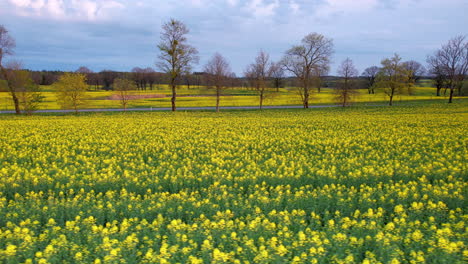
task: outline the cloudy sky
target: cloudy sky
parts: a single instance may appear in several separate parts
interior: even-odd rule
[[[213,53],[219,52],[230,61],[233,71],[240,76],[247,64],[251,63],[260,49],[270,53],[272,60],[279,60],[287,49],[301,40],[307,34],[313,32],[320,33],[334,40],[335,50],[331,74],[335,74],[337,65],[348,56],[352,59],[360,71],[371,65],[378,65],[382,58],[398,53],[406,60],[412,59],[424,63],[426,55],[431,53],[452,37],[462,34],[468,34],[468,0],[164,0],[0,0],[0,23],[6,27],[17,42],[15,59],[20,60],[26,68],[37,70],[74,70],[83,65],[95,71],[106,69],[128,71],[135,67],[155,67],[160,30],[162,24],[172,17],[182,21],[190,28],[189,42],[200,51],[200,63],[194,70],[200,70]]]

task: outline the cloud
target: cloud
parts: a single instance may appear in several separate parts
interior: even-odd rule
[[[321,17],[325,17],[339,13],[361,13],[366,12],[372,9],[377,6],[379,0],[326,0],[319,8],[316,12],[316,16],[317,15]]]
[[[0,0],[0,18],[17,41],[16,56],[32,69],[73,69],[83,64],[95,70],[107,68],[117,70],[128,70],[135,66],[145,67],[154,65],[162,23],[173,17],[184,22],[190,30],[188,37],[189,43],[199,50],[201,58],[200,67],[216,50],[231,61],[231,67],[240,76],[246,65],[252,61],[260,48],[270,53],[272,60],[279,60],[286,50],[299,42],[307,33],[318,32],[334,40],[336,51],[333,61],[337,63],[350,56],[361,69],[379,63],[382,58],[390,56],[396,51],[405,59],[412,59],[423,62],[427,54],[455,35],[466,34],[467,17],[464,11],[468,9],[468,2],[464,0],[264,0],[52,0]]]
[[[102,19],[108,19],[113,11],[124,8],[124,5],[119,2],[112,0],[99,0],[95,1],[91,0],[7,0],[10,4],[14,12],[21,16],[30,17],[40,17],[50,19],[63,20],[94,21]]]
[[[238,4],[238,0],[227,0],[228,5],[232,7],[236,6]]]
[[[250,2],[245,5],[245,9],[249,12],[250,10],[254,16],[255,17],[271,17],[271,16],[275,15],[275,10],[280,6],[279,1],[280,0],[267,1],[267,3],[264,3],[264,0],[251,0]]]
[[[300,5],[293,0],[290,0],[289,2],[289,6],[290,10],[294,13],[292,14],[296,14],[299,11],[300,7]]]

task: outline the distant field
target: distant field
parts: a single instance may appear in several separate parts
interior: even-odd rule
[[[409,106],[332,108],[328,109],[206,112],[86,113],[75,115],[0,116],[0,263],[248,263],[359,263],[467,263],[467,214],[468,100],[459,99],[450,105],[439,101],[413,103]]]
[[[215,102],[214,91],[205,87],[193,87],[189,89],[184,86],[178,89],[177,107],[215,106]],[[171,91],[167,85],[162,85],[153,90],[139,91],[131,92],[135,95],[144,95],[158,97],[154,98],[136,99],[129,102],[128,108],[149,107],[171,107]],[[224,95],[221,100],[221,106],[255,106],[260,103],[255,91],[243,88],[227,89],[223,93]],[[273,88],[264,103],[264,105],[301,105],[301,99],[295,88],[281,88],[277,93]],[[116,92],[110,91],[89,91],[87,104],[81,108],[122,108],[118,100],[112,100],[108,99]],[[430,100],[435,99],[448,100],[446,96],[437,97],[435,88],[429,87],[415,87],[413,95],[408,95],[396,96],[394,99],[396,103],[405,101],[420,100]],[[320,94],[313,88],[310,102],[312,105],[317,104],[335,104],[334,95],[332,89],[322,88]],[[385,102],[389,99],[383,92],[379,91],[375,94],[369,95],[366,90],[359,90],[358,96],[352,99],[355,103],[378,102]],[[56,96],[51,86],[43,87],[44,102],[40,104],[40,109],[61,109],[57,103]],[[12,101],[7,93],[3,92],[0,95],[0,110],[13,110],[13,106]]]

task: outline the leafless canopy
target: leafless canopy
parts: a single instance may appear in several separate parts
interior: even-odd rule
[[[380,68],[376,66],[373,66],[366,68],[362,74],[362,76],[364,76],[366,78],[367,82],[368,93],[370,94],[374,94],[375,93],[374,86],[375,80],[380,70]]]
[[[136,84],[136,88],[143,90],[146,90],[147,86],[148,85],[149,85],[151,90],[153,89],[153,86],[158,79],[158,78],[157,74],[153,68],[149,67],[145,68],[135,67],[131,70],[131,76],[134,81]]]
[[[76,73],[87,74],[93,73],[93,71],[89,69],[89,68],[85,66],[82,66],[80,67],[75,71]]]
[[[271,77],[273,80],[273,85],[276,90],[279,91],[279,88],[283,85],[282,81],[285,75],[284,70],[281,63],[280,62],[274,63],[275,62],[271,63],[270,72]]]
[[[187,44],[187,40],[186,36],[189,32],[188,28],[180,21],[172,19],[169,22],[165,23],[162,27],[161,39],[157,47],[160,51],[158,58],[157,66],[163,71],[167,73],[170,77],[170,84],[172,88],[172,111],[176,110],[175,102],[176,98],[176,81],[182,74],[190,72],[192,63],[198,63],[199,57],[197,56],[198,52],[195,48]]]
[[[318,33],[311,33],[303,38],[301,44],[293,47],[287,51],[282,61],[283,67],[288,71],[294,74],[298,78],[301,83],[301,95],[303,102],[304,108],[308,108],[309,104],[309,91],[311,82],[311,78],[329,67],[331,57],[334,51],[333,48],[333,43],[332,39],[329,39]]]
[[[341,64],[338,69],[338,75],[343,78],[335,90],[335,92],[337,99],[343,107],[349,104],[352,96],[355,92],[355,79],[358,75],[358,71],[354,65],[353,61],[349,58],[346,58]]]
[[[215,53],[209,62],[205,65],[204,69],[205,73],[205,77],[208,85],[216,89],[216,111],[219,112],[219,103],[221,94],[221,90],[227,87],[230,79],[233,75],[229,64],[227,60],[219,53]]]
[[[11,55],[13,54],[13,50],[16,46],[15,41],[9,34],[6,28],[2,25],[0,25],[0,66],[2,65],[2,61],[5,56],[7,55]]]
[[[230,66],[228,62],[221,54],[217,53],[215,53],[211,59],[205,66],[204,69],[205,73],[207,73],[209,80],[209,85],[222,87],[226,86],[226,79],[232,75],[232,72]]]
[[[129,101],[131,98],[130,92],[133,90],[137,90],[135,84],[132,80],[119,78],[115,80],[114,84],[114,88],[117,93],[120,102],[124,109],[125,112]]]
[[[426,61],[427,61],[429,67],[428,74],[432,77],[436,87],[436,95],[440,97],[440,93],[441,89],[445,87],[445,91],[446,91],[448,87],[447,86],[448,82],[447,78],[447,74],[441,61],[437,56],[428,56]]]
[[[409,73],[410,77],[410,81],[413,83],[416,83],[425,73],[426,75],[426,70],[424,66],[418,62],[414,61],[415,60],[412,60],[404,62],[402,64],[406,69]]]
[[[15,108],[15,114],[21,114],[20,103],[17,92],[17,88],[14,80],[15,72],[21,69],[20,64],[15,62],[11,62],[9,66],[8,64],[5,68],[2,63],[4,58],[8,55],[12,55],[15,47],[15,42],[13,38],[9,34],[7,30],[4,26],[0,25],[0,73],[2,78],[6,80],[8,90],[12,98]]]
[[[246,70],[244,74],[249,81],[253,88],[258,92],[259,98],[259,106],[262,110],[264,100],[266,95],[267,81],[270,76],[271,70],[271,65],[270,58],[269,54],[263,51],[260,51],[255,59],[255,62],[249,65]]]
[[[466,40],[466,36],[458,36],[448,41],[448,43],[442,46],[442,48],[436,51],[434,55],[429,57],[428,60],[431,64],[437,67],[436,70],[440,70],[444,72],[447,78],[448,84],[450,91],[449,103],[453,102],[452,101],[453,95],[455,89],[458,88],[460,93],[462,84],[465,79],[468,72],[468,41]]]
[[[350,78],[354,78],[358,76],[358,71],[354,65],[353,61],[349,58],[346,58],[341,64],[338,69],[338,74],[346,80],[349,80]]]

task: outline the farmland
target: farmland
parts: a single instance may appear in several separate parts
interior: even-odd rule
[[[466,99],[459,99],[450,105],[434,101],[409,106],[383,107],[362,107],[327,109],[212,112],[102,113],[75,115],[0,116],[0,263],[286,263],[462,263],[468,259],[466,213],[468,142],[468,107]]]
[[[133,99],[129,101],[128,108],[159,107],[170,107],[171,103],[171,92],[167,85],[159,85],[153,90],[146,90],[132,91],[131,94],[141,99]],[[198,107],[215,106],[216,100],[214,96],[215,90],[202,86],[193,86],[189,90],[185,86],[178,89],[177,107]],[[221,99],[221,106],[258,106],[259,99],[256,91],[239,87],[228,89],[223,91],[223,95]],[[123,108],[118,100],[114,99],[116,92],[99,90],[97,91],[91,90],[86,93],[87,96],[86,103],[79,108],[88,109]],[[265,105],[302,105],[301,98],[297,92],[297,88],[292,87],[288,87],[277,90],[271,88],[265,100]],[[398,95],[395,99],[396,102],[402,102],[428,100],[440,100],[444,101],[449,100],[447,96],[436,96],[436,89],[432,87],[427,83],[422,83],[414,89],[413,94],[409,95]],[[352,99],[352,103],[365,104],[384,104],[388,103],[388,98],[381,90],[374,94],[368,94],[366,89],[360,89]],[[61,107],[57,101],[57,93],[52,86],[42,86],[44,100],[38,105],[40,110],[60,109]],[[335,96],[332,88],[323,88],[319,94],[313,89],[310,104],[315,105],[327,105],[336,103]],[[13,110],[14,106],[9,93],[5,92],[0,92],[0,111]]]

